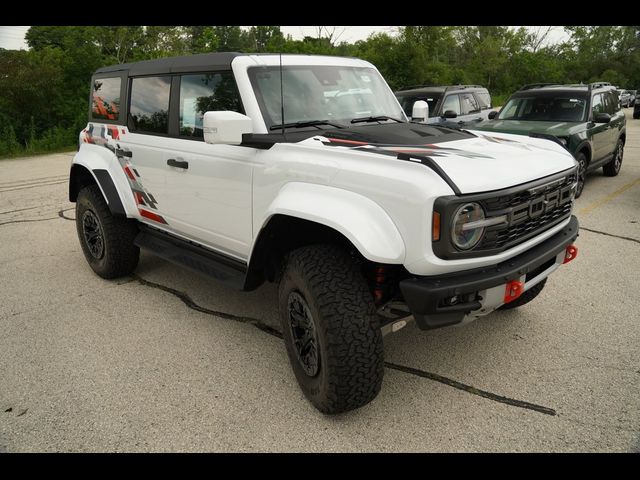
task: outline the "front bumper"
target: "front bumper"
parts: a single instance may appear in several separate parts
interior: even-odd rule
[[[405,301],[420,329],[432,329],[460,323],[465,316],[473,312],[486,310],[486,305],[482,304],[479,293],[503,285],[510,281],[525,278],[533,284],[539,282],[551,272],[556,259],[578,236],[579,223],[575,216],[571,216],[569,224],[555,235],[525,252],[515,257],[494,266],[464,271],[432,277],[413,277],[401,281],[399,285]],[[463,298],[466,300],[450,305],[445,302],[453,297]],[[534,277],[528,279],[533,273]]]

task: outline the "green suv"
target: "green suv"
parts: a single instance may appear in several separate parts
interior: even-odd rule
[[[579,164],[579,171],[576,198],[582,193],[587,172],[603,167],[604,176],[616,176],[620,171],[626,137],[626,118],[620,106],[617,90],[608,83],[600,82],[584,85],[530,84],[523,87],[511,96],[499,112],[491,112],[488,120],[473,126],[475,130],[510,133],[550,139],[560,143],[572,154]]]

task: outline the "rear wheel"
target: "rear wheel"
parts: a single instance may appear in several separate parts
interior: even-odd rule
[[[311,403],[323,413],[335,414],[358,408],[372,401],[380,391],[384,369],[382,336],[374,305],[374,301],[366,282],[355,262],[345,250],[327,245],[302,247],[290,254],[279,287],[279,310],[285,344],[292,368],[302,391]]]
[[[604,175],[610,177],[617,176],[620,170],[623,159],[624,147],[623,139],[619,139],[616,146],[612,160],[608,163],[603,166],[603,171]]]
[[[83,252],[87,261],[96,274],[105,279],[111,279],[127,275],[136,268],[139,257],[139,248],[134,245],[134,240],[138,232],[138,228],[135,221],[122,217],[113,216],[97,185],[92,185],[82,189],[78,194],[76,202],[76,225],[78,235]]]

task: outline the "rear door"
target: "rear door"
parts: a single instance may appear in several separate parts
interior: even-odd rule
[[[610,129],[609,146],[607,154],[614,152],[616,145],[626,121],[624,112],[620,107],[615,94],[612,90],[604,93],[606,110],[612,117],[610,124]]]

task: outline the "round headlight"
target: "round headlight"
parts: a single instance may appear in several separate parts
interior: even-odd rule
[[[459,249],[464,250],[468,250],[474,247],[482,238],[484,231],[484,227],[474,228],[463,228],[467,224],[485,219],[484,211],[478,203],[467,203],[458,208],[453,218],[451,233],[453,244]]]

